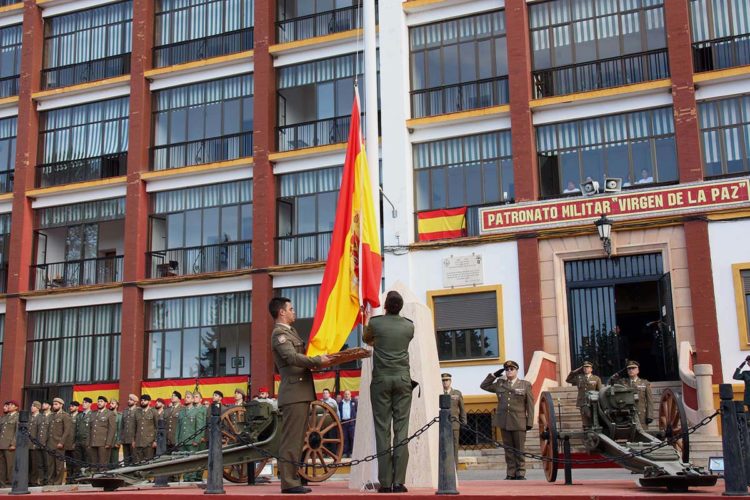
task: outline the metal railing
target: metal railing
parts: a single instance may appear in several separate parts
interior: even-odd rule
[[[245,51],[253,49],[254,43],[254,28],[246,28],[211,36],[172,43],[154,47],[153,52],[154,68],[163,67]]]
[[[36,187],[46,187],[125,175],[127,171],[127,151],[118,153],[96,157],[37,165]]]
[[[36,290],[56,288],[64,288],[118,282],[123,280],[123,256],[114,256],[89,259],[70,260],[70,261],[32,265],[35,281],[34,286]]]
[[[253,131],[193,141],[162,145],[152,147],[152,170],[163,170],[182,167],[230,160],[253,156]]]
[[[491,437],[496,440],[500,437],[496,427],[493,424],[493,418],[496,410],[470,410],[466,412],[467,422],[466,426],[460,430],[459,439],[459,449],[468,450],[477,450],[490,448],[494,448],[494,443],[484,437]]]
[[[744,35],[731,36],[709,40],[693,43],[692,47],[693,51],[694,71],[699,72],[714,70],[745,65],[750,65],[750,34],[742,34]]]
[[[501,76],[486,79],[411,91],[412,118],[417,118],[501,105],[509,102],[508,76]]]
[[[19,75],[7,76],[9,77],[0,78],[0,98],[3,98],[18,95],[19,91]]]
[[[276,22],[278,43],[289,42],[357,29],[362,24],[358,22],[358,5],[351,6],[303,16],[282,20]]]
[[[42,84],[45,89],[64,87],[86,82],[95,81],[123,75],[130,73],[130,65],[131,55],[129,52],[122,54],[80,63],[48,68],[42,70]]]
[[[0,171],[0,193],[9,193],[13,191],[14,181],[14,170],[6,170],[4,171]]]
[[[278,133],[278,141],[279,151],[287,151],[305,148],[347,142],[350,122],[350,116],[341,116],[332,118],[299,123],[277,127]]]
[[[251,241],[247,240],[200,246],[147,252],[149,278],[158,278],[199,274],[244,269],[251,267],[252,263],[252,252]]]
[[[667,48],[652,51],[551,68],[532,72],[532,81],[534,89],[534,97],[538,98],[582,92],[666,78],[670,75]]]
[[[332,236],[332,232],[320,232],[290,236],[277,237],[277,249],[278,265],[284,265],[326,261],[330,248]]]

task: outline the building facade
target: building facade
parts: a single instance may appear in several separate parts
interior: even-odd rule
[[[558,380],[587,358],[606,376],[620,368],[626,358],[641,360],[644,376],[655,381],[676,381],[679,343],[690,342],[697,362],[714,365],[714,382],[727,381],[750,345],[750,192],[750,17],[744,0],[504,0],[414,0],[378,2],[379,82],[364,82],[360,12],[356,0],[27,0],[0,5],[0,249],[3,297],[0,301],[1,398],[71,397],[76,386],[114,383],[122,396],[159,381],[250,376],[254,387],[273,383],[268,300],[279,293],[296,301],[299,332],[309,332],[330,243],[355,81],[362,97],[378,88],[384,287],[401,280],[433,311],[436,344],[442,367],[474,405],[488,404],[477,385],[505,359],[515,359],[526,371],[535,350],[558,356]],[[605,253],[593,222],[605,213],[613,222],[610,257]],[[346,345],[361,343],[354,331]]]

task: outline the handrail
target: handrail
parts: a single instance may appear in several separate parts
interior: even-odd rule
[[[71,260],[59,262],[35,264],[30,266],[35,272],[35,284],[34,289],[38,290],[48,288],[64,288],[123,281],[123,255],[118,256]]]
[[[253,131],[242,132],[192,141],[158,145],[151,148],[152,169],[156,171],[182,167],[230,160],[253,156]]]
[[[118,55],[82,62],[47,68],[42,69],[42,84],[44,89],[48,89],[64,87],[86,82],[90,82],[123,75],[130,73],[131,52],[127,52]]]
[[[358,5],[349,6],[276,21],[278,43],[283,43],[312,38],[320,36],[352,30],[362,25],[357,20]]]
[[[158,278],[198,274],[245,269],[252,266],[252,240],[240,240],[208,245],[166,249],[147,252],[147,266],[150,278]]]
[[[700,72],[721,69],[743,65],[750,65],[750,33],[746,34],[736,35],[701,41],[692,43],[694,67],[694,72]]]
[[[277,243],[277,263],[280,265],[286,265],[311,262],[319,262],[324,261],[327,257],[331,242],[332,235],[332,231],[304,233],[276,237]],[[308,240],[314,246],[303,247],[304,240]]]
[[[505,104],[509,102],[508,76],[506,75],[472,81],[414,90],[411,91],[412,118],[417,118]]]
[[[36,187],[47,187],[84,181],[114,177],[127,174],[127,151],[98,156],[37,165]]]
[[[153,59],[155,68],[163,67],[240,52],[253,49],[254,43],[254,28],[250,27],[212,35],[153,47]],[[231,40],[239,38],[235,43],[223,43]]]

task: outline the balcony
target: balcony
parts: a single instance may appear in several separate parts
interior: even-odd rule
[[[291,236],[277,237],[278,259],[278,265],[285,265],[326,261],[331,244],[332,232],[321,232],[317,233],[303,234]]]
[[[114,177],[126,175],[127,171],[127,152],[123,152],[104,156],[38,165],[37,169],[36,186],[41,188],[59,185]]]
[[[153,170],[157,171],[196,165],[232,160],[252,156],[253,152],[253,132],[246,132],[199,140],[156,146],[152,148],[152,160]]]
[[[64,87],[124,75],[130,73],[130,65],[131,53],[125,53],[118,55],[94,60],[81,63],[66,65],[42,70],[42,84],[44,89],[50,89]]]
[[[362,25],[358,21],[358,7],[356,5],[278,21],[276,22],[278,43],[284,43],[312,38],[356,29]]]
[[[252,254],[251,241],[241,241],[237,242],[229,242],[211,245],[154,251],[147,253],[149,274],[149,278],[161,278],[246,269],[252,266]]]
[[[3,98],[18,95],[19,91],[19,75],[14,75],[8,77],[0,78],[0,98]]]
[[[337,117],[300,123],[278,127],[278,141],[279,151],[288,151],[310,147],[321,146],[346,142],[348,138],[349,129],[351,118],[350,116]]]
[[[35,290],[75,287],[123,281],[123,255],[118,256],[64,261],[60,262],[32,265],[35,280],[34,285]]]
[[[158,68],[235,53],[253,49],[254,43],[254,28],[249,28],[223,33],[218,35],[195,39],[154,47],[153,52],[154,67]]]
[[[666,78],[670,75],[669,69],[668,54],[666,48],[647,52],[552,68],[532,72],[532,79],[534,90],[534,98],[538,98],[575,93],[638,83]]]
[[[726,37],[694,43],[692,46],[693,50],[694,72],[700,72],[709,71],[745,65],[750,65],[750,34],[744,34],[742,35]]]
[[[419,118],[507,104],[509,99],[508,76],[502,76],[486,79],[411,91],[412,118]]]

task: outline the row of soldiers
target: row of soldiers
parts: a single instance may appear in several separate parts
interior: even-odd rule
[[[151,396],[130,394],[125,408],[120,413],[118,400],[99,395],[96,405],[87,396],[82,403],[73,400],[68,407],[69,411],[64,411],[65,402],[60,398],[53,399],[52,403],[36,401],[32,402],[29,426],[30,445],[29,468],[29,485],[63,484],[66,469],[69,484],[80,473],[81,467],[104,469],[118,466],[122,452],[123,464],[130,464],[150,460],[155,456],[158,421],[164,419],[168,449],[195,452],[205,448],[208,436],[205,427],[210,410],[202,405],[203,399],[198,391],[186,392],[183,405],[181,392],[173,391],[169,406],[160,398],[151,407]],[[0,488],[10,486],[12,482],[19,415],[18,401],[6,401],[0,419]],[[184,476],[184,481],[202,481],[202,470]],[[244,404],[245,393],[240,389],[235,390],[235,406]],[[220,405],[224,394],[215,391],[212,400]]]

